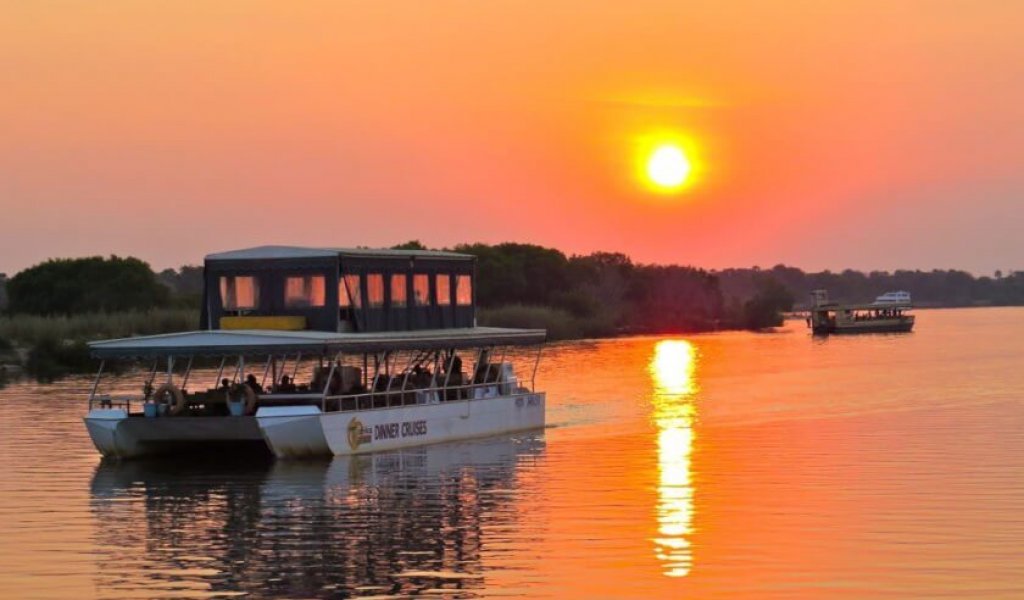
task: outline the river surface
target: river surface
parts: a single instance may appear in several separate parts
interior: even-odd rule
[[[152,462],[101,463],[82,426],[86,378],[51,385],[15,384],[0,391],[0,596],[13,598],[354,597],[420,594],[444,597],[620,597],[709,598],[1024,597],[1024,309],[920,310],[915,333],[812,339],[800,321],[772,334],[733,333],[635,338],[553,345],[546,350],[536,381],[548,394],[548,429],[542,433],[436,446],[363,458],[313,462],[263,462],[208,458]]]

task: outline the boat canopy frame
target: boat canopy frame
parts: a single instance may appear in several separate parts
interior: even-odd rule
[[[356,394],[336,394],[326,383],[322,390],[314,389],[294,394],[318,402],[325,413],[332,404],[339,407],[344,399],[376,398],[384,395],[389,408],[393,394],[407,394],[414,390],[407,387],[410,371],[417,362],[432,357],[435,367],[430,386],[424,390],[431,394],[459,390],[456,395],[471,400],[477,388],[489,389],[500,383],[497,374],[492,382],[489,369],[478,383],[475,372],[472,383],[449,386],[449,379],[458,350],[477,349],[474,371],[482,364],[502,364],[509,347],[536,346],[537,351],[529,381],[531,391],[536,390],[536,375],[546,336],[546,331],[493,328],[473,328],[469,330],[444,330],[431,337],[427,331],[329,334],[320,332],[206,331],[138,337],[89,343],[93,356],[101,359],[89,396],[89,410],[98,401],[101,408],[123,407],[130,415],[132,401],[149,402],[162,360],[166,359],[166,382],[172,385],[179,358],[188,358],[179,389],[186,388],[196,356],[221,357],[213,385],[221,380],[229,358],[238,358],[231,379],[232,384],[243,382],[247,356],[267,357],[261,385],[265,386],[268,375],[272,374],[271,385],[286,369],[290,356],[295,356],[292,380],[304,358],[318,359],[322,369],[325,359],[330,360],[330,370],[324,382],[330,382],[345,356],[361,356],[365,383],[369,383],[369,355],[374,357],[374,378],[367,390]],[[111,359],[152,360],[143,389],[143,397],[97,395],[105,365]],[[389,378],[387,390],[382,391],[374,389],[381,372],[390,377],[392,357],[396,363],[402,351],[410,353],[405,368],[395,372],[404,374],[401,386],[392,391],[393,380]],[[440,358],[443,354],[446,365],[444,383],[437,381]],[[490,363],[490,353],[496,348],[503,348],[498,363]],[[255,338],[273,338],[276,343],[255,344]]]
[[[460,349],[487,346],[529,346],[546,342],[546,331],[542,329],[517,329],[486,327],[357,333],[335,333],[314,331],[206,330],[89,342],[90,354],[97,359],[124,358],[133,359],[175,356],[228,356],[298,352],[327,355],[336,353],[353,354],[381,352],[391,350],[441,350],[451,348]]]

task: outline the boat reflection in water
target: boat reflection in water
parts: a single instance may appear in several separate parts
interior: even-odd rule
[[[316,462],[277,461],[243,465],[223,463],[198,469],[196,463],[138,461],[99,464],[92,480],[92,503],[98,552],[97,588],[115,596],[214,595],[245,593],[261,596],[316,597],[327,595],[405,594],[443,589],[454,595],[473,594],[484,585],[480,552],[484,532],[515,527],[517,478],[521,466],[544,457],[543,434],[427,446]]]
[[[693,560],[690,540],[694,512],[691,455],[694,441],[693,424],[695,415],[694,398],[698,390],[695,378],[697,351],[694,345],[684,340],[664,340],[657,343],[649,367],[653,382],[653,416],[658,432],[658,459],[659,473],[657,514],[659,535],[655,540],[657,557],[664,562],[666,576],[683,577],[689,574]]]

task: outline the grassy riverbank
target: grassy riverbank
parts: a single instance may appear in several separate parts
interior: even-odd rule
[[[194,309],[165,308],[141,311],[106,313],[94,313],[69,316],[40,316],[23,314],[0,317],[0,337],[19,345],[33,344],[43,340],[87,340],[145,335],[195,329],[199,322],[199,311]]]
[[[165,308],[142,311],[85,314],[70,316],[56,316],[48,317],[22,314],[0,317],[0,365],[8,365],[5,371],[23,370],[40,381],[49,381],[73,373],[90,372],[96,367],[95,362],[89,356],[86,342],[93,340],[155,334],[195,329],[199,321],[198,310]]]
[[[91,372],[97,365],[89,356],[87,342],[94,340],[166,333],[195,329],[199,320],[198,311],[193,309],[153,309],[148,311],[85,314],[72,316],[51,316],[21,315],[0,317],[0,365],[7,365],[6,375],[19,371],[41,380],[48,381],[70,374]],[[512,305],[480,310],[479,323],[486,326],[547,329],[551,341],[615,335],[614,325],[609,318],[575,316],[563,309],[543,306]]]

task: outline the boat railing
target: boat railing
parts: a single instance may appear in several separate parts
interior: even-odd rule
[[[532,387],[525,386],[524,383],[514,378],[509,380],[420,388],[409,388],[361,392],[356,394],[330,395],[323,397],[321,408],[323,412],[344,412],[362,410],[394,408],[404,406],[429,405],[455,401],[471,401],[502,396],[528,394],[533,393]]]
[[[123,408],[129,415],[131,412],[131,406],[132,402],[142,402],[142,396],[124,395],[97,394],[91,396],[89,402],[89,411],[94,408],[105,409],[116,409]]]
[[[272,392],[258,395],[260,403],[287,400],[309,401],[320,400],[323,412],[338,412],[418,405],[427,405],[453,401],[469,401],[502,396],[533,393],[533,386],[516,378],[507,380],[432,387],[410,387],[361,392],[354,394],[324,395],[320,392],[280,393]],[[142,395],[128,395],[96,394],[90,398],[89,409],[123,409],[130,415],[133,404],[137,407],[147,401]],[[194,401],[191,394],[185,398]]]

